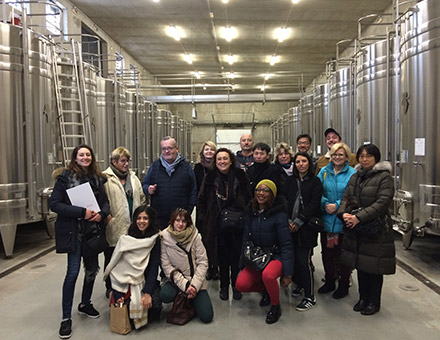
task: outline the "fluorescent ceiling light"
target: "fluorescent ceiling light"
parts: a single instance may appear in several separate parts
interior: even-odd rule
[[[233,79],[237,78],[236,77],[235,73],[234,72],[230,72],[228,75],[228,78]]]
[[[227,4],[229,1],[230,0],[222,0],[222,3]]]
[[[187,63],[192,64],[193,62],[192,56],[190,54],[186,53],[183,56],[184,59]]]
[[[237,37],[238,35],[237,29],[233,27],[229,26],[225,27],[223,27],[221,31],[221,35],[225,40],[229,42]]]
[[[176,40],[176,41],[180,41],[181,38],[185,37],[185,35],[182,29],[181,28],[174,25],[171,25],[167,27],[166,31],[167,35]]]
[[[201,79],[201,73],[197,71],[195,71],[194,73],[193,71],[194,76],[198,79]]]
[[[153,0],[153,2],[157,3],[161,0]]]
[[[237,60],[237,57],[231,54],[229,54],[226,58],[228,63],[231,65]]]
[[[265,90],[265,85],[262,85],[260,88],[263,93]]]
[[[275,55],[272,55],[270,58],[270,62],[269,60],[270,65],[273,65],[279,62],[279,56]]]
[[[291,29],[287,27],[280,27],[274,30],[274,38],[278,40],[279,43],[283,42],[285,40],[289,37],[291,33]]]
[[[268,80],[272,75],[273,74],[267,73],[264,77],[265,80]]]
[[[300,0],[292,0],[293,5],[294,4],[298,4]]]

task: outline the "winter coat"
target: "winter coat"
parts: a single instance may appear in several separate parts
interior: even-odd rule
[[[105,184],[105,189],[109,200],[111,219],[107,226],[106,235],[109,246],[114,247],[121,236],[127,234],[131,221],[131,217],[128,203],[125,191],[120,179],[116,176],[112,169],[109,167],[103,172],[107,177],[107,181]],[[133,188],[133,211],[138,207],[146,203],[146,199],[140,181],[133,171],[129,171],[130,180]]]
[[[253,154],[252,154],[248,156],[243,155],[242,151],[240,150],[236,152],[236,167],[241,169],[245,171],[247,171],[247,170],[254,162]]]
[[[335,174],[332,161],[328,165],[321,169],[317,177],[318,177],[323,185],[323,194],[321,200],[321,208],[323,215],[322,219],[326,233],[343,233],[343,228],[341,220],[337,217],[336,212],[333,214],[328,214],[325,210],[326,204],[336,204],[336,209],[339,208],[341,199],[350,178],[356,172],[347,162],[341,171],[336,176]]]
[[[293,240],[298,243],[300,247],[311,248],[317,246],[317,232],[311,229],[307,222],[313,217],[321,217],[320,205],[323,189],[320,180],[315,176],[310,176],[306,175],[300,183],[301,187],[301,194],[303,198],[303,202],[299,207],[299,212],[297,217],[292,220],[299,228],[299,231],[292,233]],[[297,177],[294,175],[287,178],[285,184],[281,190],[284,197],[287,197],[287,214],[289,219],[292,219],[292,214],[298,191]]]
[[[273,164],[268,161],[262,163],[255,163],[247,169],[247,174],[249,178],[252,192],[253,192],[259,182],[264,179],[269,179],[275,183],[278,189],[280,187],[281,181],[282,172],[285,172],[281,168]]]
[[[159,159],[153,162],[149,169],[147,174],[144,179],[142,185],[145,195],[148,195],[148,187],[157,183],[157,188],[156,193],[150,196],[151,207],[155,209],[157,213],[157,222],[161,228],[165,228],[168,224],[171,213],[178,208],[184,208],[191,214],[196,203],[197,193],[196,179],[192,168],[188,162],[183,159],[176,165],[174,173],[169,177],[164,167]]]
[[[199,219],[197,227],[201,233],[208,252],[210,260],[216,259],[217,255],[215,246],[217,236],[219,232],[219,225],[220,209],[216,195],[216,185],[219,172],[215,167],[206,176],[199,194],[197,208]],[[235,178],[233,194],[234,192],[232,207],[244,211],[252,197],[248,178],[245,172],[240,169],[231,166],[230,171],[232,171]],[[240,246],[241,242],[237,245]]]
[[[283,276],[292,276],[294,259],[293,246],[289,231],[288,218],[285,212],[286,204],[284,198],[277,196],[273,204],[265,210],[261,212],[249,208],[249,212],[245,220],[245,225],[243,235],[243,246],[251,239],[254,245],[262,247],[265,251],[270,250],[274,250],[273,260],[279,260],[282,264]]]
[[[206,167],[203,166],[202,163],[196,163],[194,167],[194,172],[196,179],[197,187],[197,191],[199,194],[202,184],[202,183],[206,175],[206,174],[211,170]]]
[[[359,199],[359,205],[362,209],[355,214],[361,223],[371,221],[378,217],[385,219],[385,225],[378,239],[373,239],[363,236],[358,237],[355,230],[357,226],[353,228],[346,228],[340,261],[350,268],[354,268],[367,273],[379,275],[382,274],[394,274],[396,265],[394,239],[392,225],[388,210],[392,201],[394,193],[393,181],[391,175],[391,166],[389,162],[379,162],[371,170],[364,170],[358,165],[356,168],[357,172],[350,179],[347,187],[343,195],[340,206],[337,212],[338,217],[342,219],[343,213],[350,213],[353,208],[350,203],[352,197],[357,196]]]
[[[70,188],[72,175],[70,170],[66,169],[58,176],[52,193],[50,198],[49,205],[50,209],[57,214],[57,219],[55,225],[55,231],[56,253],[73,253],[76,249],[78,242],[82,237],[84,225],[89,222],[84,220],[86,212],[86,208],[71,205],[66,190]],[[106,219],[110,211],[108,199],[104,189],[105,177],[100,177],[97,182],[97,187],[93,189],[95,197],[100,208],[101,222]],[[79,179],[80,184],[86,183],[90,180],[84,176]]]
[[[320,171],[320,170],[326,166],[330,163],[330,155],[329,151],[325,154],[318,158],[315,169],[315,174],[317,175]],[[353,167],[358,163],[356,157],[356,155],[352,153],[349,154],[348,161],[350,166]]]
[[[194,270],[194,274],[191,278],[191,273],[188,255],[178,246],[174,237],[166,229],[161,232],[161,266],[166,277],[176,285],[181,291],[185,291],[191,285],[195,287],[198,293],[202,289],[207,289],[206,278],[205,278],[208,267],[208,258],[199,233],[194,233],[191,240],[186,245],[185,249],[187,252],[191,251],[193,266]],[[173,278],[169,277],[175,268],[180,272],[174,272]]]

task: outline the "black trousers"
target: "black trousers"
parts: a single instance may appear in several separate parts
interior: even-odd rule
[[[218,235],[217,246],[217,251],[219,268],[220,288],[225,288],[229,287],[230,282],[233,288],[235,285],[239,270],[239,262],[241,253],[242,237],[242,233],[221,233]]]
[[[373,304],[380,307],[381,299],[381,294],[383,283],[383,275],[379,275],[371,274],[357,270],[357,274],[358,278],[359,291],[360,299]]]
[[[311,265],[311,255],[314,248],[307,248],[299,247],[298,243],[294,241],[294,273],[295,281],[298,285],[304,289],[304,293],[305,297],[314,297],[314,284],[313,273]]]
[[[115,249],[115,247],[113,247],[109,246],[104,252],[104,272],[106,268],[110,261],[112,256]],[[105,281],[106,290],[107,289],[112,289],[111,284],[110,276],[108,276]]]

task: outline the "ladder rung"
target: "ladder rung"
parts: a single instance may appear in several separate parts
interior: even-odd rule
[[[56,64],[59,65],[74,66],[74,64],[70,62],[58,61],[57,60]]]
[[[66,89],[73,89],[77,90],[77,88],[78,87],[74,86],[60,85],[60,88],[61,90]]]
[[[75,113],[79,114],[82,112],[78,110],[62,110],[63,113]]]
[[[59,77],[74,78],[76,77],[76,75],[72,73],[73,74],[59,73],[58,75]]]
[[[74,134],[67,134],[63,135],[63,137],[68,138],[85,138],[85,136],[84,135]]]
[[[77,98],[71,98],[61,97],[61,100],[64,101],[74,101],[78,102],[81,101]]]
[[[82,126],[82,123],[78,122],[63,122],[62,124],[66,126]]]

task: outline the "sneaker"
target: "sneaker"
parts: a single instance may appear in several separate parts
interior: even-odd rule
[[[63,320],[61,323],[59,331],[59,337],[62,339],[67,339],[71,337],[72,333],[71,327],[72,323],[72,320],[70,319],[66,319],[68,320]]]
[[[84,305],[79,304],[78,307],[78,313],[86,316],[90,318],[98,318],[100,317],[100,313],[94,308],[92,304],[88,304]]]
[[[306,297],[294,308],[298,311],[307,311],[315,307],[316,305],[316,298],[314,297]]]
[[[300,287],[297,286],[296,288],[292,290],[291,295],[293,297],[298,297],[302,295],[304,291],[304,289]]]

